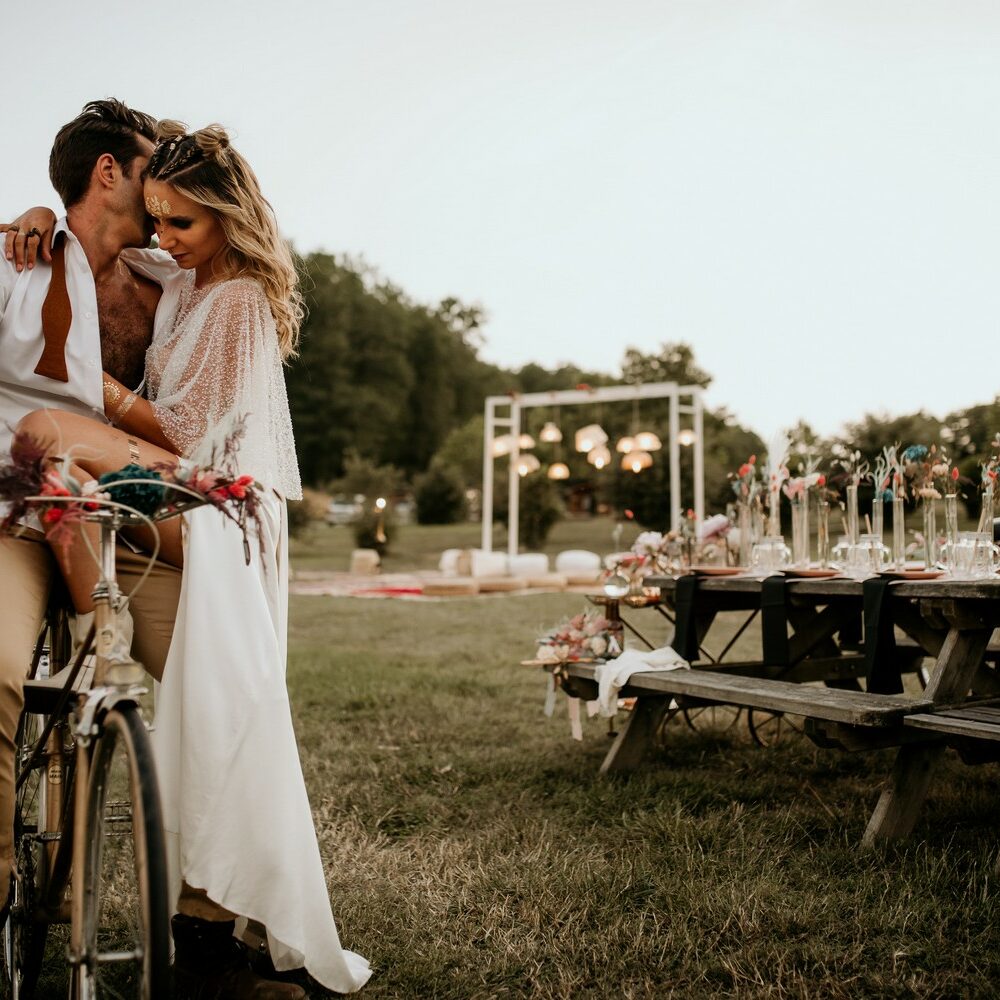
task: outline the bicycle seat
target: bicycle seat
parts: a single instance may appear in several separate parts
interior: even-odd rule
[[[24,685],[25,710],[29,713],[47,715],[52,713],[57,706],[61,694],[72,668],[68,665],[50,678],[27,680]],[[91,686],[94,670],[92,666],[83,666],[73,685],[75,691],[87,691]]]

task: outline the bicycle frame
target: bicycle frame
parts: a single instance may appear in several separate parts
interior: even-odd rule
[[[101,570],[93,595],[95,618],[95,665],[93,683],[86,695],[81,695],[73,714],[72,730],[75,738],[74,832],[85,830],[93,739],[100,733],[98,715],[122,700],[136,701],[147,690],[143,685],[145,674],[143,667],[133,660],[112,659],[114,652],[119,646],[119,611],[121,607],[121,595],[117,582],[115,555],[118,532],[125,518],[119,511],[112,511],[100,519],[100,535],[99,554]],[[72,849],[72,895],[68,959],[71,966],[78,966],[86,960],[84,933],[85,892],[84,883],[85,858],[88,846],[85,837],[74,835]]]

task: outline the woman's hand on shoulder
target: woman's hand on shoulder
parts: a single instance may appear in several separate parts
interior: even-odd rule
[[[39,205],[28,210],[10,223],[0,223],[0,234],[4,234],[4,255],[7,260],[13,260],[17,271],[33,268],[39,255],[45,262],[51,262],[52,239],[57,215],[50,209]]]

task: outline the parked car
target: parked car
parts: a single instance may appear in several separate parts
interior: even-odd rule
[[[325,516],[326,523],[330,525],[349,524],[361,515],[363,498],[348,499],[343,497],[334,497],[329,504]]]

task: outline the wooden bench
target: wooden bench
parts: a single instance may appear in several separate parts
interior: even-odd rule
[[[934,703],[928,698],[868,693],[854,689],[838,688],[733,674],[695,668],[635,673],[619,693],[638,700],[621,727],[599,770],[603,774],[632,771],[639,765],[670,708],[672,698],[677,697],[803,716],[816,725],[811,735],[819,745],[856,749],[897,745],[921,739],[920,733],[903,733],[902,724],[912,714],[931,712]],[[563,684],[569,694],[588,699],[597,697],[596,666],[576,663],[562,668]]]
[[[917,729],[927,730],[952,736],[992,741],[1000,741],[1000,708],[992,704],[944,709],[932,714],[919,712],[904,719],[904,725]]]
[[[858,690],[835,688],[700,669],[679,669],[675,670],[635,673],[621,692],[622,697],[644,696],[649,694],[680,695],[706,701],[786,713],[858,726],[873,727],[898,725],[908,714],[929,710],[934,706],[930,699],[900,695],[869,694]],[[595,681],[595,667],[588,664],[573,664],[564,671],[570,676]]]

